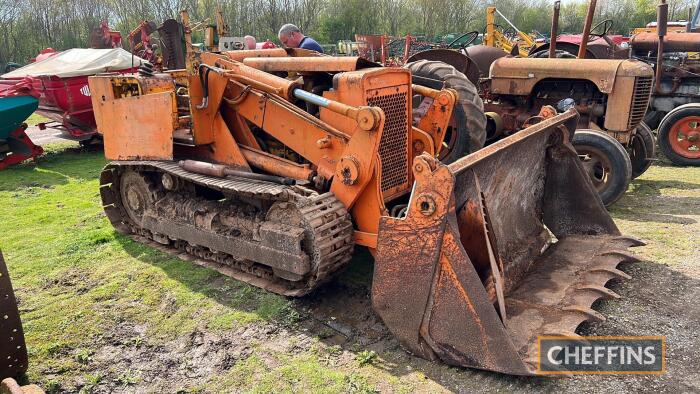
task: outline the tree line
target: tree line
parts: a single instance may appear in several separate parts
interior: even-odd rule
[[[434,38],[450,33],[462,33],[475,30],[482,31],[485,25],[485,7],[492,4],[522,31],[547,33],[550,29],[553,0],[111,0],[0,0],[0,65],[10,61],[24,63],[48,46],[58,50],[87,46],[91,30],[99,25],[102,20],[108,20],[111,27],[122,32],[124,46],[128,48],[126,35],[143,20],[152,20],[159,24],[169,18],[179,19],[179,10],[187,9],[193,22],[215,23],[216,8],[220,7],[233,35],[239,36],[251,34],[260,40],[269,39],[277,41],[276,32],[282,24],[292,22],[322,43],[331,44],[343,39],[354,39],[354,34],[423,35]],[[612,19],[614,23],[613,33],[628,34],[631,28],[640,27],[655,19],[657,0],[599,0],[595,20]],[[565,0],[560,13],[560,32],[576,33],[581,31],[587,7],[585,0]],[[698,0],[670,0],[670,15],[674,19],[686,19],[688,10]]]

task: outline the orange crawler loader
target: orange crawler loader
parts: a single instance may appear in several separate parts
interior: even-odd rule
[[[457,365],[522,375],[536,374],[537,335],[573,335],[580,322],[604,319],[590,307],[597,299],[619,297],[604,286],[611,279],[628,277],[615,267],[621,262],[636,260],[626,249],[641,242],[621,236],[587,176],[569,140],[579,115],[573,110],[557,115],[447,165],[436,159],[458,98],[454,90],[413,85],[409,69],[380,67],[360,59],[311,56],[301,51],[279,49],[199,54],[188,71],[122,76],[94,76],[89,82],[97,120],[110,164],[102,171],[100,190],[106,214],[117,231],[248,283],[287,296],[301,296],[316,289],[349,263],[356,245],[367,247],[375,257],[372,297],[373,308],[406,349],[417,356]],[[413,94],[434,99],[417,119],[412,109]]]

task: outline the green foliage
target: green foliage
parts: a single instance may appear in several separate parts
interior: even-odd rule
[[[123,386],[128,386],[136,384],[140,381],[140,373],[136,371],[129,369],[120,374],[115,380],[116,383]]]
[[[356,373],[351,373],[353,374],[346,375],[344,381],[346,386],[345,387],[344,392],[348,393],[359,394],[374,394],[380,392],[376,388],[369,384],[367,378],[363,376]]]
[[[96,373],[94,374],[86,374],[84,377],[85,383],[78,393],[83,394],[88,394],[94,392],[98,385],[103,381],[104,377],[101,373]]]
[[[334,44],[339,40],[354,40],[354,34],[425,35],[431,37],[440,37],[448,33],[476,30],[482,31],[485,25],[485,5],[493,5],[521,30],[528,33],[535,31],[548,34],[551,22],[552,0],[497,0],[490,2],[471,0],[321,0],[271,0],[263,2],[236,0],[187,2],[154,0],[113,0],[103,1],[81,0],[27,0],[19,2],[0,0],[0,65],[13,61],[25,64],[43,48],[50,47],[60,50],[88,45],[91,31],[99,26],[102,20],[109,20],[110,26],[122,32],[124,47],[128,49],[127,34],[144,19],[160,23],[169,18],[179,19],[179,10],[187,7],[192,21],[214,20],[217,4],[221,8],[233,36],[252,34],[260,41],[267,39],[277,40],[277,30],[285,23],[295,23],[305,32],[324,44]],[[612,18],[615,23],[614,33],[627,34],[632,28],[641,27],[655,19],[656,0],[619,0],[621,1],[599,3],[595,21]],[[583,0],[562,3],[560,32],[580,33],[588,4]],[[696,5],[694,0],[670,1],[670,18],[685,18],[687,9]],[[201,40],[202,32],[197,30],[193,34],[195,40]],[[507,28],[506,21],[498,16],[497,22]]]
[[[82,349],[78,351],[77,351],[75,355],[75,359],[78,363],[83,364],[88,364],[92,359],[93,351],[86,349]]]
[[[362,366],[374,363],[377,357],[377,355],[374,351],[368,350],[364,350],[359,352],[356,356],[356,360],[357,360],[360,366]]]

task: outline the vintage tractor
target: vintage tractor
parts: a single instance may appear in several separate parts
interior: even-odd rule
[[[529,57],[525,58],[513,57],[496,48],[479,45],[457,51],[441,50],[424,51],[413,56],[406,67],[413,71],[414,83],[421,83],[436,88],[442,84],[460,91],[460,86],[468,87],[479,80],[479,91],[487,117],[486,143],[491,143],[514,133],[540,120],[538,115],[542,106],[548,105],[560,112],[574,106],[581,115],[572,141],[605,205],[610,205],[619,199],[627,189],[631,179],[641,175],[651,164],[655,154],[655,141],[651,130],[642,122],[649,100],[652,87],[653,72],[648,64],[635,60],[586,59],[588,39],[584,38],[579,49],[578,58],[562,57],[555,39],[544,53],[552,58]],[[582,36],[588,37],[591,30],[594,4],[592,2]],[[440,73],[430,72],[430,64],[443,65],[444,62],[454,67],[451,71],[444,70]],[[554,13],[552,37],[557,37],[557,17]],[[448,82],[442,74],[453,75]]]
[[[106,215],[118,232],[269,291],[300,297],[332,279],[351,259],[356,246],[368,247],[375,259],[371,305],[404,348],[418,356],[451,364],[522,375],[536,374],[537,335],[574,333],[580,322],[604,319],[590,307],[597,299],[618,297],[604,286],[609,280],[628,276],[616,268],[620,262],[636,260],[626,249],[641,242],[621,235],[603,205],[568,139],[579,121],[573,107],[558,115],[543,113],[540,122],[447,165],[438,159],[452,116],[485,116],[459,112],[458,89],[433,89],[413,82],[411,69],[382,67],[357,57],[314,56],[306,51],[276,49],[192,54],[187,71],[121,76],[93,76],[89,82],[99,130],[103,133],[106,157],[111,161],[100,175],[100,192]],[[413,96],[432,98],[424,101],[412,108]]]
[[[687,31],[669,30],[667,26],[668,5],[662,2],[658,8],[658,25],[650,32],[641,32],[633,36],[630,41],[630,46],[633,56],[655,65],[656,81],[645,121],[654,128],[658,127],[657,132],[659,146],[665,155],[676,165],[700,166],[700,56],[700,33],[690,31],[697,30],[697,25],[687,24]],[[697,15],[693,20],[698,20]]]
[[[549,105],[561,111],[573,106],[581,113],[577,130],[572,141],[584,160],[584,164],[606,205],[612,204],[625,192],[631,178],[639,176],[650,166],[655,144],[651,130],[642,122],[652,87],[652,70],[646,63],[633,60],[557,59],[518,58],[503,56],[493,60],[489,69],[488,78],[482,79],[479,94],[483,100],[487,120],[486,141],[490,143],[519,131],[538,120],[539,109],[544,105]],[[437,88],[443,81],[447,86],[462,91],[472,87],[468,77],[451,67],[439,73],[432,71],[434,67],[445,68],[444,62],[452,62],[455,52],[445,59],[443,50],[433,54],[424,52],[417,55],[423,58],[405,66],[413,71],[414,82]],[[469,58],[456,63],[459,65],[468,64],[473,70],[482,60]],[[443,76],[448,74],[454,75],[448,82]],[[471,46],[471,52],[479,49]],[[478,52],[490,56],[489,52]]]

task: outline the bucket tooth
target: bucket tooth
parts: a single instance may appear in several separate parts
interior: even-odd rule
[[[622,260],[619,262],[625,262],[632,263],[639,262],[642,260],[637,256],[629,251],[623,250],[610,250],[599,255],[602,256],[614,256],[619,258]]]
[[[598,293],[600,298],[613,299],[619,299],[622,297],[613,291],[603,286],[595,285],[582,285],[577,288],[577,290],[582,291],[590,291]]]
[[[571,306],[567,306],[561,309],[564,311],[579,313],[584,315],[588,318],[581,320],[584,321],[591,321],[602,322],[607,319],[600,313],[588,307],[577,305],[573,305]]]
[[[593,269],[589,270],[589,274],[595,274],[602,275],[610,277],[608,280],[613,279],[627,280],[631,279],[631,276],[622,271],[618,269],[604,266],[600,266],[598,267],[594,267]],[[607,282],[607,280],[604,282],[603,283]]]
[[[634,247],[643,246],[647,245],[645,241],[642,240],[635,237],[629,236],[619,236],[613,239],[617,242],[621,242],[625,243],[628,247]]]
[[[620,296],[611,290],[601,285],[589,284],[586,284],[577,286],[571,296],[571,305],[591,305],[600,298],[609,299],[619,299]]]

